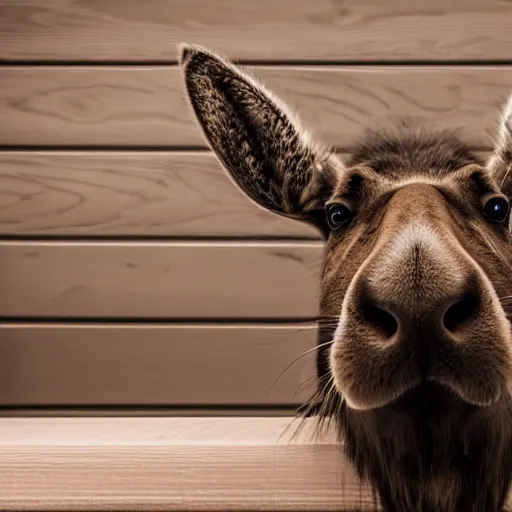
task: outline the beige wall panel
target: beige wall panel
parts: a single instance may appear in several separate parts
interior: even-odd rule
[[[94,236],[217,237],[294,237],[320,239],[318,232],[309,225],[265,211],[247,198],[220,167],[212,153],[187,152],[17,152],[0,152],[0,235],[33,236]],[[481,157],[486,158],[490,155],[486,153]]]
[[[209,405],[260,405],[300,403],[315,390],[315,351],[295,359],[316,345],[316,328],[315,324],[273,325],[202,325],[198,326],[174,325],[55,325],[0,325],[0,406],[74,406],[114,405],[118,406]]]
[[[319,238],[319,234],[313,227],[266,211],[247,198],[221,168],[212,153],[189,152],[13,152],[0,152],[0,234],[21,235],[81,235],[202,237],[251,236]]]
[[[5,242],[0,244],[0,273],[2,280],[0,291],[0,316],[35,317],[213,318],[221,317],[260,318],[311,318],[317,315],[317,286],[322,256],[322,244],[315,242],[291,243],[173,243],[162,244],[142,243],[31,243]]]
[[[511,4],[505,0],[421,0],[417,1],[403,0],[380,1],[374,0],[347,0],[343,1],[317,0],[277,0],[241,1],[219,0],[172,0],[160,1],[132,0],[1,0],[0,5],[0,59],[147,60],[176,61],[176,43],[183,41],[204,44],[238,59],[292,59],[353,60],[357,61],[418,59],[510,59],[512,52],[510,32]]]
[[[205,140],[184,98],[184,84],[177,67],[6,67],[0,68],[0,109],[3,118],[0,127],[0,145],[44,145],[96,147],[115,146],[175,147],[196,146],[206,147]],[[322,141],[342,149],[350,148],[366,126],[403,116],[428,119],[443,127],[460,127],[479,147],[488,148],[491,144],[489,133],[497,127],[500,105],[512,90],[512,67],[457,67],[276,67],[255,69],[255,74],[299,112],[307,127],[315,130]]]

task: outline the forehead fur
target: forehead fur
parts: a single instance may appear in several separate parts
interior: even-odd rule
[[[469,164],[483,165],[482,159],[475,153],[474,146],[462,140],[455,130],[429,128],[422,124],[407,120],[403,120],[387,128],[376,130],[371,129],[367,131],[354,150],[348,163],[349,166],[364,164],[373,168],[376,172],[385,173],[388,177],[405,178],[412,174],[423,174],[433,178],[441,177],[460,168]]]

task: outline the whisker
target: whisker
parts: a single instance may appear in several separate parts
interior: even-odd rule
[[[304,352],[296,358],[289,364],[285,368],[279,375],[273,383],[270,388],[266,396],[267,399],[270,395],[273,389],[279,380],[284,374],[287,370],[302,358],[311,353],[325,346],[331,345],[335,341],[333,340],[320,344]]]
[[[335,406],[337,401],[340,397],[336,390],[332,375],[326,385],[327,390],[325,394],[325,398],[322,404],[319,415],[320,416],[320,420],[317,427],[317,435],[323,436],[330,427],[331,423],[333,419],[333,410]]]
[[[289,441],[290,441],[290,443],[294,441],[298,435],[302,430],[307,422],[308,418],[306,417],[295,417],[292,421],[286,428],[280,436],[279,435],[278,442],[279,442],[282,437],[283,437],[285,433],[287,433],[295,421],[299,422]]]
[[[300,433],[310,418],[310,413],[317,407],[318,389],[316,394],[312,397],[310,399],[301,409],[299,413],[299,417],[294,418],[299,421],[299,423],[290,440],[292,442]],[[287,428],[285,431],[288,431],[288,426]],[[289,427],[292,425],[290,423]]]
[[[325,375],[319,378],[319,384],[315,393],[305,404],[298,409],[298,414],[300,417],[300,422],[292,437],[293,440],[302,430],[305,424],[313,412],[317,417],[314,433],[315,431],[317,436],[321,427],[323,422],[325,421],[324,412],[328,404],[327,404],[331,399],[330,395],[325,393],[325,389],[327,389],[332,379],[332,376]]]
[[[510,268],[511,266],[510,262],[506,259],[504,255],[500,253],[500,252],[495,246],[491,239],[489,238],[487,234],[485,234],[479,227],[477,228],[480,233],[480,234],[491,250],[506,266]]]
[[[319,322],[319,327],[322,328],[326,329],[331,328],[335,330],[338,327],[339,323],[338,321],[326,322],[328,321],[322,321],[324,322]]]
[[[278,438],[274,447],[274,452],[275,454],[275,449],[284,435],[287,433],[293,424],[297,419],[301,419],[302,418],[295,417],[293,418],[292,418],[290,422],[281,433]]]
[[[296,395],[302,386],[314,379],[318,378],[317,377],[316,375],[313,375],[309,377],[300,382],[295,393],[294,397],[295,399]]]
[[[507,178],[509,174],[512,169],[512,164],[511,164],[509,165],[508,166],[507,171],[504,176],[500,185],[500,191],[502,190]]]

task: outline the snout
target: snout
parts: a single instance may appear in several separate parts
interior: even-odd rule
[[[377,247],[355,275],[346,293],[331,352],[330,365],[335,384],[349,406],[356,409],[369,409],[383,406],[395,400],[412,388],[429,381],[440,385],[464,402],[477,406],[487,406],[497,401],[508,386],[507,376],[511,374],[510,325],[492,285],[480,267],[448,232],[440,233],[425,225],[411,223]]]
[[[362,322],[371,333],[375,343],[380,343],[384,347],[389,344],[420,343],[419,349],[426,351],[437,341],[452,339],[455,343],[463,341],[464,337],[472,334],[484,320],[484,303],[485,289],[481,290],[477,283],[477,277],[473,274],[456,286],[449,282],[440,288],[433,301],[424,291],[421,295],[417,290],[411,290],[405,294],[403,289],[403,275],[396,274],[396,282],[392,287],[397,291],[390,296],[382,292],[383,288],[378,286],[379,279],[374,280],[372,285],[363,278],[357,284],[357,290],[352,297],[358,317],[358,321]],[[430,344],[419,342],[418,335],[425,332],[432,338]],[[424,358],[423,365],[428,373],[428,358]],[[390,286],[389,280],[384,286]]]

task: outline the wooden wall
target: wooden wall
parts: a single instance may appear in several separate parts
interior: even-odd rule
[[[176,44],[183,41],[205,45],[246,65],[299,112],[306,125],[341,152],[348,151],[365,126],[401,115],[426,118],[442,126],[459,126],[479,150],[489,151],[501,104],[512,89],[512,4],[507,0],[388,0],[258,0],[0,0],[0,406],[7,407],[221,407],[233,414],[244,408],[288,408],[302,399],[314,367],[314,357],[303,357],[278,378],[287,365],[315,344],[316,286],[323,245],[312,229],[261,210],[240,193],[213,158],[187,106],[176,62]]]

